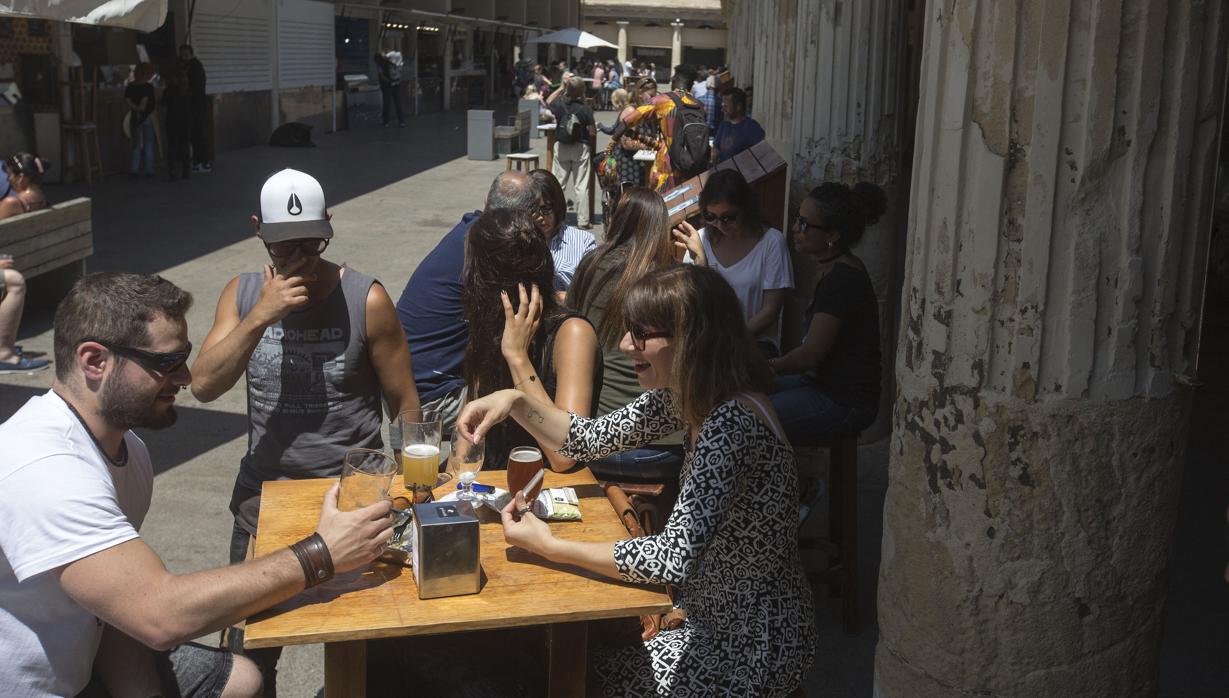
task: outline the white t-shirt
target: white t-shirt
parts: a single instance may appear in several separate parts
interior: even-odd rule
[[[746,319],[752,318],[763,306],[764,291],[794,288],[793,274],[785,238],[779,229],[769,228],[749,253],[736,263],[728,267],[722,265],[715,256],[705,227],[699,231],[709,266],[719,272],[733,288],[740,302]],[[779,318],[754,338],[770,341],[779,348],[780,344]],[[683,262],[692,263],[691,254],[687,252]]]
[[[151,500],[153,475],[148,452],[142,440],[130,431],[125,436],[129,459],[124,467],[112,467],[68,405],[52,391],[32,398],[0,428],[0,569],[0,695],[27,697],[74,696],[87,686],[103,623],[64,592],[53,570],[136,537]]]

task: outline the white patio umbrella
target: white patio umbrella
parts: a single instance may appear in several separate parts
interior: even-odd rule
[[[586,50],[601,47],[617,48],[617,46],[585,31],[574,27],[562,29],[527,40],[527,44],[539,43],[556,44],[580,48]]]
[[[83,23],[127,28],[145,32],[152,32],[162,25],[167,13],[167,0],[0,0],[0,16],[13,16]]]

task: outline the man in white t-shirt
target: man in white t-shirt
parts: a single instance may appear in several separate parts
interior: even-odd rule
[[[391,534],[387,501],[352,512],[337,512],[335,487],[326,497],[316,534],[286,550],[241,565],[183,575],[172,575],[137,533],[150,504],[153,476],[148,451],[130,427],[165,428],[176,422],[175,394],[192,380],[186,362],[191,350],[184,317],[192,296],[157,276],[100,272],[81,279],[56,310],[54,337],[56,377],[50,392],[30,399],[0,430],[0,607],[0,692],[1,696],[165,695],[206,698],[259,695],[261,675],[250,661],[218,649],[183,643],[283,601],[315,583],[373,561]]]

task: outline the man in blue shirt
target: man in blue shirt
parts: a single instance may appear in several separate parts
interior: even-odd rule
[[[747,115],[747,97],[745,92],[738,88],[731,88],[726,90],[722,96],[722,104],[726,119],[718,126],[714,140],[713,157],[716,164],[732,157],[765,139],[765,133],[762,127],[752,118]]]
[[[421,262],[410,278],[397,303],[397,312],[413,357],[414,379],[424,413],[436,413],[442,417],[446,431],[451,429],[464,397],[463,363],[468,334],[462,302],[462,273],[464,265],[466,234],[482,211],[473,211],[465,214],[460,221]],[[517,171],[507,171],[497,176],[488,192],[484,205],[487,210],[502,208],[529,210],[537,203],[538,193],[529,176]]]

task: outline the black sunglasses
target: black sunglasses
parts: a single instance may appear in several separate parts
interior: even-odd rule
[[[554,214],[554,209],[552,205],[548,204],[541,204],[536,207],[531,209],[530,213],[536,217],[545,218]]]
[[[719,223],[722,225],[727,225],[737,220],[738,218],[738,214],[727,214],[719,216],[711,213],[705,212],[703,218],[706,223]]]
[[[319,256],[327,247],[330,240],[321,238],[305,238],[271,243],[267,243],[266,247],[270,255],[275,258],[286,258],[292,256],[297,249],[307,256]]]
[[[631,336],[634,348],[638,351],[644,351],[647,340],[657,338],[668,338],[672,337],[672,333],[664,331],[646,331],[641,328],[636,327],[632,327],[627,330]]]
[[[191,341],[183,351],[161,353],[113,344],[105,341],[94,339],[87,339],[82,342],[92,342],[102,345],[114,354],[130,359],[144,368],[165,375],[176,371],[185,364],[190,355],[192,348]]]
[[[835,229],[831,226],[821,225],[811,223],[805,219],[800,212],[795,219],[795,225],[803,232],[811,228],[812,228],[822,231],[830,231]]]

